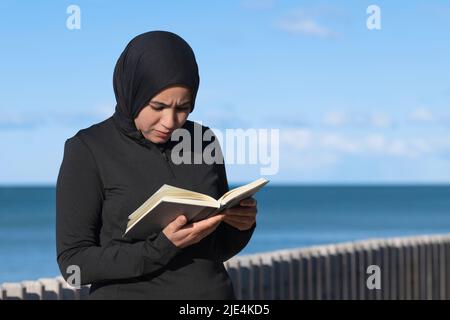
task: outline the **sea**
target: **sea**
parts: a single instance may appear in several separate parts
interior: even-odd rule
[[[249,243],[238,255],[242,255],[276,250],[367,239],[432,234],[450,234],[450,185],[325,185],[277,186],[264,187],[256,196],[258,204],[257,227]],[[55,187],[0,187],[0,283],[59,276],[59,271],[56,261],[55,232]]]

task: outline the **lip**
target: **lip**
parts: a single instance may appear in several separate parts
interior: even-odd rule
[[[168,137],[170,134],[170,132],[165,133],[161,131],[155,129],[154,131],[157,136],[164,138]]]

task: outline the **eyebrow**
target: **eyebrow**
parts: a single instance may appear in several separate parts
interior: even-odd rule
[[[161,105],[165,107],[170,107],[170,106],[162,102],[157,101],[153,100],[149,101],[152,103],[155,103]],[[192,100],[188,100],[184,102],[182,102],[182,103],[175,106],[176,107],[184,106],[185,105],[192,102],[190,101]]]

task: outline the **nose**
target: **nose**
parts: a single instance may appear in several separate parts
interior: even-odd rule
[[[176,112],[172,109],[174,108],[168,108],[163,111],[163,115],[161,119],[161,125],[167,129],[167,130],[172,131],[176,125],[176,116],[175,118]]]

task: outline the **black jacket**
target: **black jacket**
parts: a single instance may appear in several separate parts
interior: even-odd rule
[[[79,266],[81,273],[81,284],[91,284],[90,299],[235,299],[233,287],[223,262],[235,255],[246,246],[256,226],[246,231],[239,231],[223,221],[214,232],[198,243],[183,249],[176,247],[162,232],[150,235],[146,241],[133,241],[122,236],[126,228],[128,215],[165,183],[207,194],[217,199],[229,189],[223,164],[173,164],[170,159],[171,142],[158,146],[142,137],[136,138],[122,133],[113,116],[104,121],[82,130],[65,142],[64,155],[58,177],[56,191],[56,236],[57,260],[63,277],[67,280],[71,273],[66,273],[70,264]],[[193,131],[193,122],[187,121],[183,128]]]

